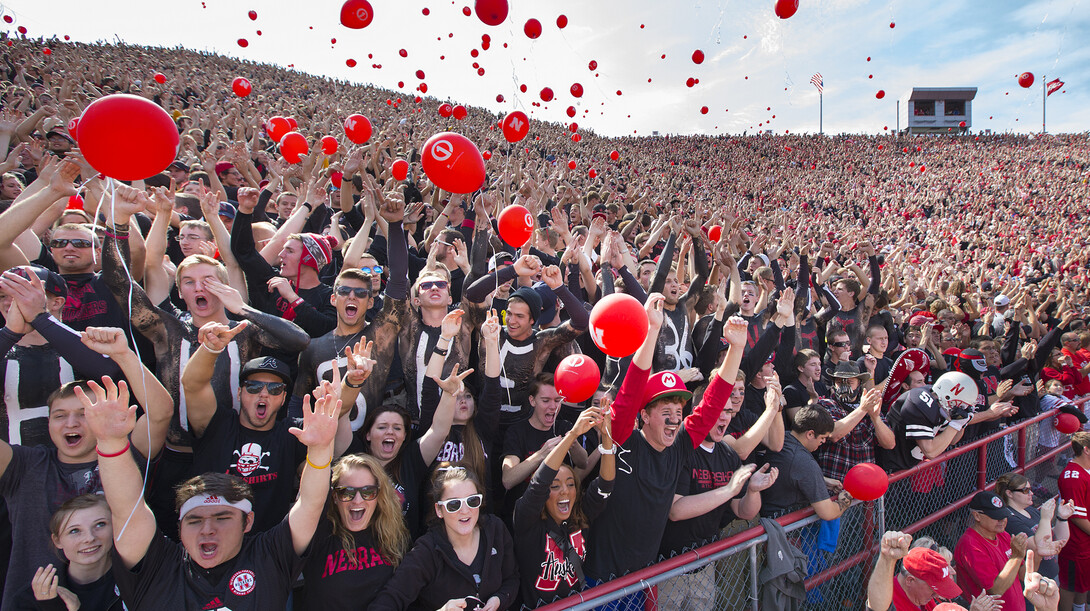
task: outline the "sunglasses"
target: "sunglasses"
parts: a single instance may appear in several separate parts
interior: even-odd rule
[[[381,274],[383,271],[383,267],[379,265],[363,267],[358,268],[361,271],[367,273]]]
[[[248,393],[256,395],[261,393],[262,389],[267,389],[270,395],[277,396],[283,393],[286,389],[286,384],[282,382],[266,382],[251,380],[243,381],[243,386]]]
[[[1026,487],[1019,489],[1014,490],[1025,494],[1032,494],[1032,488],[1031,486],[1027,486]]]
[[[357,493],[361,496],[362,500],[367,501],[375,500],[378,495],[378,485],[366,485],[359,487],[338,486],[333,488],[334,493],[337,499],[342,502],[351,502],[356,497]]]
[[[446,280],[442,281],[427,281],[420,283],[419,288],[421,290],[430,290],[434,288],[442,290],[447,288],[449,284]]]
[[[338,286],[335,293],[339,296],[346,296],[353,294],[360,299],[364,299],[371,296],[371,290],[368,288],[361,288],[345,286]]]
[[[63,248],[70,244],[77,248],[91,248],[93,244],[92,240],[80,239],[52,239],[49,244],[50,248]]]
[[[460,511],[463,501],[471,509],[476,509],[480,507],[483,501],[483,494],[478,493],[464,498],[455,498],[437,502],[437,505],[441,506],[449,513],[454,513]]]
[[[850,342],[831,342],[831,346],[838,347],[848,347],[851,345]]]

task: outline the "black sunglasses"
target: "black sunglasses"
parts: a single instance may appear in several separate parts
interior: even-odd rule
[[[437,504],[444,508],[449,513],[454,513],[460,510],[464,501],[470,509],[475,509],[480,507],[483,501],[483,494],[478,493],[464,498],[457,498],[440,501]]]
[[[442,290],[447,288],[449,284],[446,280],[441,280],[439,281],[429,281],[421,282],[419,286],[419,290],[429,290],[435,288]]]
[[[359,487],[339,486],[332,488],[335,494],[337,499],[342,502],[350,502],[355,498],[358,493],[364,501],[368,501],[375,500],[378,495],[378,485],[366,485]]]
[[[346,296],[353,294],[360,299],[364,299],[371,296],[371,288],[363,288],[344,286],[338,286],[335,293],[340,296]]]
[[[91,248],[93,244],[92,240],[80,239],[52,239],[49,244],[50,248],[64,248],[70,243],[77,248]]]
[[[248,393],[256,395],[261,393],[262,389],[267,389],[270,395],[277,396],[283,393],[286,389],[286,384],[282,382],[265,382],[253,380],[247,380],[242,383]]]
[[[831,342],[831,346],[838,347],[848,347],[851,345],[850,342]]]

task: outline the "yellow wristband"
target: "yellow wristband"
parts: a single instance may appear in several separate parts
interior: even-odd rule
[[[330,459],[325,465],[320,466],[316,465],[309,460],[309,453],[305,459],[307,464],[314,469],[318,470],[322,470],[330,466],[332,460],[332,456]]]

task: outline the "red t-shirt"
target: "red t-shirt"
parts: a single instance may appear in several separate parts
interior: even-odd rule
[[[989,541],[970,527],[960,538],[955,548],[955,561],[957,569],[957,582],[967,600],[980,594],[992,586],[1010,557],[1011,551],[1011,534],[1004,532],[999,533],[995,541]],[[1002,595],[1003,611],[1026,611],[1025,602],[1020,581],[1016,580]]]
[[[1090,472],[1073,461],[1066,465],[1058,484],[1061,501],[1065,502],[1069,500],[1073,501],[1075,508],[1072,518],[1080,518],[1087,519],[1087,512],[1090,507]],[[1061,558],[1072,559],[1083,559],[1090,558],[1090,536],[1072,523],[1070,530],[1070,537],[1068,542],[1062,549],[1060,553]]]
[[[914,604],[908,597],[899,583],[899,580],[895,575],[893,583],[893,594],[892,598],[894,611],[931,611],[937,605],[934,599],[930,600],[922,606]]]

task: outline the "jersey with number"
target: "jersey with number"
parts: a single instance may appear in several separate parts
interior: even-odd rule
[[[924,455],[916,441],[934,439],[943,429],[944,418],[942,417],[938,398],[931,392],[930,387],[919,387],[901,395],[895,402],[887,415],[888,426],[893,430],[896,438],[896,446],[891,450],[877,448],[877,453],[881,466],[890,471],[896,471],[910,468],[924,459]]]
[[[1088,508],[1090,508],[1090,473],[1072,460],[1066,465],[1058,482],[1060,497],[1063,502],[1072,501],[1075,507],[1073,518],[1088,519]],[[1090,536],[1080,528],[1073,525],[1070,529],[1070,539],[1060,552],[1061,559],[1083,559],[1090,558]]]

